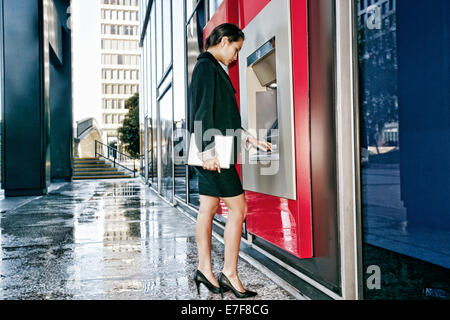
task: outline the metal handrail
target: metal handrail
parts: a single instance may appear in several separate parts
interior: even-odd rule
[[[79,138],[86,132],[90,129],[93,128],[98,128],[98,125],[96,120],[94,119],[96,118],[87,118],[76,122],[77,124],[76,133],[77,137],[75,138]]]
[[[90,129],[93,125],[93,118],[89,118],[82,121],[77,122],[77,138],[78,138],[85,132]]]
[[[95,157],[99,156],[104,158],[109,161],[113,162],[113,166],[115,169],[116,164],[124,169],[133,173],[133,177],[136,177],[136,170],[135,159],[128,155],[123,153],[118,150],[99,141],[95,140]],[[127,162],[132,162],[132,168],[127,167]],[[106,155],[105,152],[105,146],[106,148]]]

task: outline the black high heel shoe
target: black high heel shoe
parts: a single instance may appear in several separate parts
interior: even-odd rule
[[[236,298],[248,298],[253,297],[257,295],[257,293],[249,290],[245,290],[245,292],[241,292],[235,289],[227,277],[222,273],[221,273],[218,280],[220,287],[220,292],[223,299],[223,292],[225,292],[229,290],[234,294]]]
[[[202,283],[207,287],[209,291],[216,294],[220,292],[220,288],[215,286],[198,270],[197,269],[194,275],[194,281],[196,285],[198,294],[200,294],[200,284]]]

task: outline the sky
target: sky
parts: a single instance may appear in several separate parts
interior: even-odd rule
[[[95,117],[99,125],[101,125],[101,56],[100,51],[101,47],[100,24],[100,1],[96,0],[72,0],[71,9],[72,9],[71,20],[72,29],[73,71],[73,102],[74,126],[76,126],[76,121],[91,117]]]

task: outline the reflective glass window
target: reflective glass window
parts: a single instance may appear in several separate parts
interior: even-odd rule
[[[173,187],[174,183],[173,178],[173,160],[172,156],[173,140],[172,136],[173,132],[173,114],[172,107],[173,103],[172,94],[172,88],[170,88],[164,95],[159,102],[160,114],[161,138],[161,192],[166,199],[171,202],[173,201]]]
[[[209,0],[209,14],[210,18],[212,18],[214,14],[220,6],[222,4],[223,0]]]
[[[172,4],[171,6],[172,0],[166,0],[162,2],[164,3],[163,10],[163,20],[164,52],[164,63],[163,70],[166,71],[169,66],[172,62],[172,27],[171,14]]]
[[[186,34],[187,32],[187,53],[189,53],[187,56],[188,87],[188,91],[187,95],[190,96],[189,92],[192,75],[193,70],[197,61],[197,58],[201,51],[201,48],[199,47],[198,34],[197,14],[195,13],[193,17],[187,27]],[[199,207],[198,180],[198,175],[196,171],[192,166],[188,166],[188,175],[189,197],[188,202],[195,207]],[[191,110],[190,101],[188,101],[188,115],[190,123],[189,127],[192,128],[193,125],[192,120],[194,116]]]
[[[160,0],[155,0],[154,5],[155,5],[156,13],[156,45],[157,55],[156,59],[157,69],[157,81],[159,82],[163,74],[163,32],[162,17],[163,19],[162,10],[162,1]]]
[[[363,255],[364,271],[378,269],[379,285],[366,274],[364,293],[366,299],[430,299],[450,297],[450,131],[450,113],[448,68],[449,64],[448,17],[439,13],[448,11],[448,0],[438,0],[431,2],[410,1],[374,0],[367,3],[358,14],[367,18],[358,20],[359,107],[360,125],[362,210],[364,231]]]
[[[191,16],[196,5],[198,1],[199,0],[185,0],[186,2],[186,20],[188,20],[190,16]]]

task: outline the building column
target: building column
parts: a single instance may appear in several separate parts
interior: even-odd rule
[[[65,62],[70,69],[70,58],[64,62],[63,57],[61,39],[65,37],[59,20],[55,17],[49,20],[49,15],[55,7],[67,9],[68,1],[64,0],[56,1],[57,7],[52,0],[36,0],[32,1],[2,1],[3,31],[3,56],[4,60],[2,93],[3,99],[3,118],[4,124],[2,181],[6,196],[25,196],[46,194],[51,180],[51,138],[55,140],[53,145],[66,144],[71,148],[72,140],[64,141],[72,136],[71,109],[71,91],[70,75],[63,73],[66,85],[62,85],[57,76],[59,66],[54,66],[58,56],[62,67]],[[61,105],[66,111],[62,117],[57,116],[51,121],[52,110],[57,110]],[[50,81],[52,68],[54,69],[55,83],[64,87],[51,90]],[[66,160],[58,164],[60,168],[71,166],[71,161]],[[62,133],[65,128],[62,119],[67,120],[70,114],[70,119],[67,128],[67,134]],[[59,130],[57,125],[51,131],[51,124],[58,121],[62,124]],[[63,90],[66,98],[58,101]],[[70,47],[63,53],[70,57]],[[53,109],[50,102],[51,96],[54,97]],[[67,152],[61,148],[60,152]],[[53,43],[53,49],[49,43]]]
[[[67,9],[70,4],[70,0],[59,0],[54,2],[59,18],[58,29],[61,30],[60,43],[62,56],[59,58],[51,51],[52,62],[50,66],[50,114],[51,158],[51,181],[71,181],[72,173],[73,141],[73,121],[72,106],[71,43],[71,34],[67,24]]]

